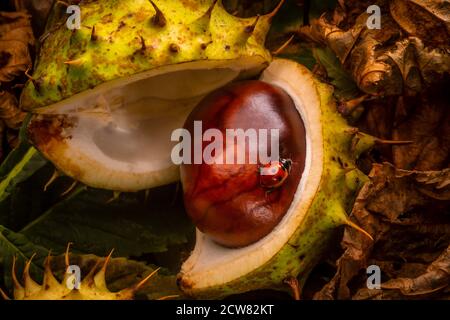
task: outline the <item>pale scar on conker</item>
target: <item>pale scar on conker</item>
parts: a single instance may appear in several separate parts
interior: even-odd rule
[[[220,130],[225,137],[227,129],[254,129],[279,130],[279,159],[289,159],[290,165],[288,175],[281,185],[268,191],[261,183],[260,171],[263,164],[250,162],[248,156],[243,164],[181,164],[181,177],[184,193],[184,199],[186,210],[198,229],[220,244],[229,247],[242,247],[253,243],[261,239],[272,231],[287,212],[290,207],[299,184],[305,165],[306,148],[305,127],[302,119],[291,97],[279,87],[260,81],[244,81],[229,85],[210,94],[194,109],[185,122],[185,128],[194,136],[194,121],[201,121],[203,132],[212,128]],[[203,142],[203,149],[211,142]],[[244,152],[249,152],[247,143]]]

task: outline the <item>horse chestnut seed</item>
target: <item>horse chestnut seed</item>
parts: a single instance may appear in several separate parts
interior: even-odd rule
[[[260,81],[245,81],[232,84],[213,92],[201,101],[186,120],[184,128],[193,136],[198,133],[197,125],[201,123],[203,135],[209,128],[221,133],[223,149],[217,149],[210,154],[215,161],[194,161],[194,152],[210,150],[213,138],[203,136],[201,140],[191,139],[191,162],[181,164],[181,178],[184,194],[184,201],[187,212],[197,227],[219,244],[229,247],[239,247],[251,244],[261,239],[272,231],[287,212],[290,207],[301,178],[305,165],[306,143],[304,124],[291,97],[279,87]],[[258,136],[258,141],[267,140],[267,156],[272,154],[271,133],[273,129],[277,130],[279,160],[263,163],[259,154],[256,161],[251,161],[250,152],[254,151],[255,147],[247,136],[243,149],[246,155],[243,162],[237,161],[238,139],[226,139],[228,130],[241,129],[241,133],[250,129],[258,133],[265,131],[270,133],[264,136]],[[230,149],[235,150],[233,162],[226,158]],[[260,177],[264,170],[267,175],[273,174],[272,178]],[[234,145],[229,145],[230,140]]]

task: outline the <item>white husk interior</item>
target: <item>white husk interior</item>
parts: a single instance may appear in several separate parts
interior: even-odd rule
[[[75,126],[64,129],[62,136],[70,138],[51,146],[40,148],[51,161],[65,173],[90,186],[121,191],[136,191],[174,182],[179,178],[178,167],[174,165],[171,159],[171,151],[176,142],[171,142],[171,135],[174,130],[183,127],[186,118],[190,112],[200,101],[208,93],[229,83],[248,72],[253,73],[263,65],[259,57],[229,61],[200,61],[167,66],[128,78],[103,84],[98,87],[51,106],[39,109],[35,112],[47,116],[68,115],[75,120]]]
[[[249,246],[241,248],[226,248],[213,242],[208,236],[197,230],[197,239],[195,248],[191,256],[184,264],[181,271],[183,282],[189,283],[193,290],[211,287],[229,282],[237,279],[260,267],[270,260],[288,241],[302,221],[318,189],[322,172],[323,155],[322,138],[322,128],[320,120],[320,98],[317,92],[311,73],[302,66],[290,61],[278,59],[273,62],[262,75],[261,80],[281,87],[292,97],[305,124],[307,143],[306,159],[304,172],[290,208],[282,220],[271,233],[259,241]]]

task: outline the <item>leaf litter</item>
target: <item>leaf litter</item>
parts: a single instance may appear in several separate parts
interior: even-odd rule
[[[341,244],[344,252],[336,262],[336,274],[313,298],[318,299],[399,299],[414,296],[424,296],[436,297],[445,293],[449,285],[450,264],[449,259],[450,231],[450,168],[439,171],[412,171],[397,169],[391,164],[374,164],[370,176],[370,181],[366,183],[358,195],[352,213],[352,219],[373,236],[374,242],[352,229],[346,227]],[[379,265],[383,275],[380,290],[367,289],[367,275],[364,270],[371,265]]]

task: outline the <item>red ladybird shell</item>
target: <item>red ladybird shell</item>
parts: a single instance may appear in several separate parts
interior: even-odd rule
[[[260,184],[263,188],[272,189],[281,187],[289,175],[291,166],[291,161],[284,159],[280,159],[280,161],[273,161],[260,167]]]

